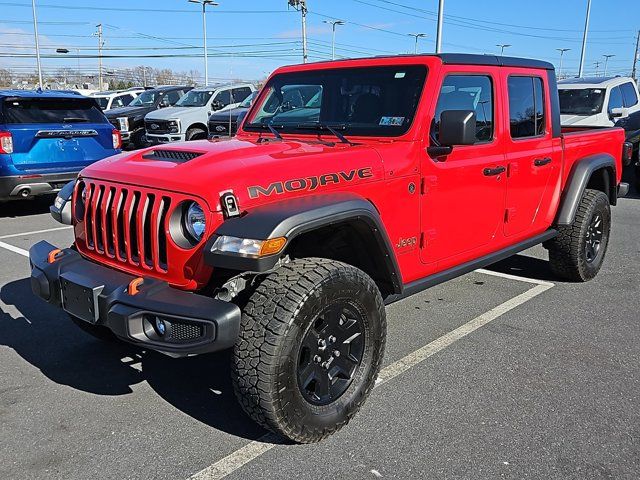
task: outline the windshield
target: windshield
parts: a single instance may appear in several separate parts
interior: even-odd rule
[[[188,107],[201,107],[206,105],[214,92],[212,91],[198,91],[192,90],[179,99],[175,106]]]
[[[310,127],[326,125],[339,127],[345,135],[396,136],[406,133],[412,124],[427,73],[426,67],[414,65],[332,69],[279,74],[273,77],[265,87],[266,93],[262,102],[255,108],[252,116],[245,125],[245,130],[263,130],[270,125],[285,133],[307,131]]]
[[[257,96],[258,92],[254,91],[248,96],[240,103],[239,107],[245,108],[249,108]]]
[[[133,100],[134,101],[128,105],[131,106],[153,106],[155,102],[156,98],[156,92],[150,91],[145,91]]]
[[[105,109],[108,107],[109,99],[108,97],[94,97],[98,104],[99,104],[100,108]]]
[[[86,99],[80,98],[76,99],[54,98],[47,99],[29,98],[21,98],[17,99],[7,99],[3,107],[6,124],[52,124],[75,123],[105,123],[104,114],[96,107],[92,99]]]
[[[590,116],[601,112],[603,105],[605,93],[604,89],[587,88],[583,89],[560,89],[559,94],[560,110],[561,114]]]

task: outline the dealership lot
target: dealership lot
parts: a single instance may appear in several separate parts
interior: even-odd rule
[[[26,249],[41,239],[61,246],[71,243],[73,232],[50,219],[45,201],[1,205],[0,216],[0,478],[133,478],[183,479],[194,478],[352,478],[637,478],[640,467],[640,332],[638,325],[640,306],[640,233],[640,197],[636,193],[613,209],[612,241],[602,272],[588,284],[559,283],[547,270],[544,250],[538,247],[494,266],[487,272],[475,272],[388,307],[389,332],[382,380],[352,424],[319,445],[282,445],[253,424],[237,406],[228,376],[228,353],[176,360],[127,346],[101,343],[78,330],[63,314],[30,295]]]

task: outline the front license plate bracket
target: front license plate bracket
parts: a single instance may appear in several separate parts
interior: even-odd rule
[[[99,317],[98,304],[98,298],[105,285],[91,285],[85,279],[70,272],[66,272],[60,275],[60,281],[62,305],[63,309],[71,315],[93,324],[97,323]]]

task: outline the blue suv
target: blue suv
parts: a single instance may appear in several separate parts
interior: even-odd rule
[[[96,161],[120,152],[121,143],[120,134],[106,118],[94,99],[85,97],[73,92],[43,91],[0,90],[0,200],[18,199],[53,193],[59,190],[68,182],[74,179],[82,168]]]

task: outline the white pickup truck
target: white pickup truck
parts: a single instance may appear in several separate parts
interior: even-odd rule
[[[235,108],[247,97],[256,90],[255,86],[249,83],[229,85],[202,87],[194,88],[187,93],[172,107],[151,112],[145,116],[145,127],[147,140],[151,143],[164,143],[202,139],[208,138],[208,119],[212,113]]]
[[[611,127],[620,119],[628,117],[630,114],[640,110],[638,89],[633,79],[628,77],[587,77],[566,79],[558,82],[561,119],[562,126],[588,127],[594,126],[601,127]]]

